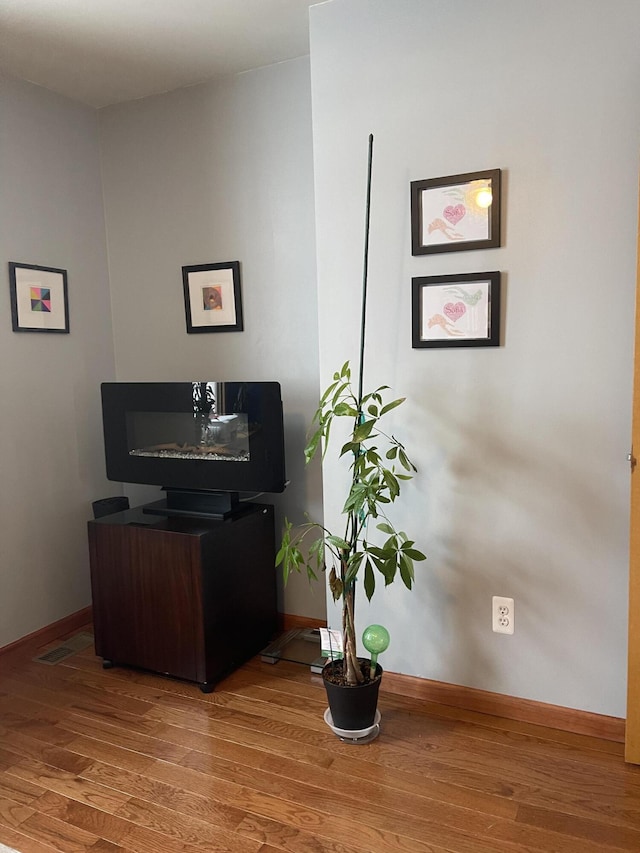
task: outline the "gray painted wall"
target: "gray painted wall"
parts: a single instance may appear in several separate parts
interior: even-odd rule
[[[344,360],[357,357],[367,136],[375,134],[366,386],[387,383],[410,401],[397,411],[395,430],[406,443],[421,471],[394,517],[428,555],[412,594],[397,584],[358,608],[359,625],[380,621],[391,630],[391,645],[381,662],[389,670],[617,716],[625,714],[630,428],[640,112],[640,5],[636,2],[483,0],[336,0],[311,8],[312,89],[315,161],[321,385]],[[491,168],[504,169],[504,247],[412,258],[410,243],[409,181]],[[503,272],[503,345],[495,349],[411,350],[411,276],[495,270]],[[513,596],[517,610],[514,637],[491,633],[491,596]],[[325,518],[330,527],[342,502],[340,467],[328,456],[324,471]]]
[[[321,511],[318,470],[301,471],[302,437],[319,392],[317,346],[322,386],[340,362],[357,354],[367,135],[376,134],[366,377],[409,396],[394,425],[419,463],[420,477],[409,486],[398,520],[430,555],[412,594],[396,585],[357,611],[360,624],[378,620],[391,629],[392,644],[382,661],[387,669],[623,717],[626,652],[628,482],[636,231],[640,6],[633,0],[536,1],[536,15],[521,1],[335,0],[312,10],[312,86],[306,60],[104,111],[100,116],[118,379],[192,378],[194,371],[254,367],[256,379],[279,373],[286,401],[291,490],[277,501],[279,512]],[[11,333],[7,285],[0,338],[1,534],[0,646],[85,606],[90,600],[85,526],[90,500],[118,490],[104,480],[97,385],[115,375],[95,113],[29,84],[3,79],[0,91],[0,247],[3,258],[69,269],[71,336]],[[504,246],[498,250],[410,257],[409,181],[493,167],[504,169]],[[504,338],[500,349],[413,351],[410,346],[410,284],[411,276],[502,269],[504,286]],[[246,331],[240,335],[185,335],[180,266],[220,259],[242,261]],[[495,593],[516,599],[516,633],[510,639],[490,631],[490,599]],[[317,332],[311,172],[310,89],[313,97],[319,336]],[[303,584],[286,592],[285,610],[312,615],[322,610]],[[327,461],[325,515],[331,521],[344,495],[335,487],[339,469]]]
[[[90,501],[118,491],[104,479],[99,383],[115,376],[99,158],[97,117],[94,111],[24,82],[2,77],[0,83],[0,251],[2,266],[0,345],[0,590],[0,647],[87,606],[90,600],[86,520],[91,517]],[[69,273],[70,335],[12,332],[7,261],[63,268]]]
[[[309,59],[304,58],[163,95],[105,109],[100,114],[104,190],[114,323],[117,378],[121,380],[272,379],[281,382],[285,411],[288,474],[291,484],[283,495],[265,498],[276,505],[278,529],[284,513],[302,521],[302,508],[321,513],[320,466],[304,469],[304,436],[319,396],[312,150]],[[236,333],[186,334],[181,266],[233,260],[241,262],[244,331]],[[280,607],[287,613],[323,618],[326,610],[323,584],[310,588],[305,577],[294,577],[280,594]],[[125,491],[139,501],[150,497],[148,492],[125,485]]]

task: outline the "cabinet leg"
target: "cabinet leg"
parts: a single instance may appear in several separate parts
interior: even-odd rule
[[[102,665],[103,669],[109,669],[114,667],[114,662],[110,660],[106,659],[103,659]]]
[[[207,694],[213,692],[214,690],[215,685],[211,683],[204,683],[199,685],[201,692]]]

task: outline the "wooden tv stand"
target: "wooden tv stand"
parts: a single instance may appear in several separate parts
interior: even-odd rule
[[[264,648],[277,630],[274,512],[271,505],[247,504],[239,515],[222,521],[182,517],[166,517],[144,513],[143,506],[87,522],[88,528],[96,653],[104,659],[104,666],[128,665],[196,682],[205,693],[213,689],[215,683]]]

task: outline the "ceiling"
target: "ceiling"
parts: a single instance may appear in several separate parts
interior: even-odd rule
[[[308,10],[317,0],[148,0],[0,0],[0,70],[97,108],[140,98],[305,55],[309,53]]]

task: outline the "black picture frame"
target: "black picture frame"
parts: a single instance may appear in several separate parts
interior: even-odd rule
[[[240,263],[236,261],[182,266],[186,322],[187,333],[232,332],[243,331],[243,321],[240,276]]]
[[[501,273],[497,271],[463,274],[421,277],[412,278],[412,348],[469,347],[494,347],[500,345],[501,308]]]
[[[411,222],[412,254],[416,255],[499,247],[501,243],[501,169],[493,169],[477,172],[416,181],[411,182]]]
[[[9,262],[9,273],[12,326],[14,332],[28,332],[67,334],[70,332],[67,271],[63,269],[39,265],[14,262]]]

